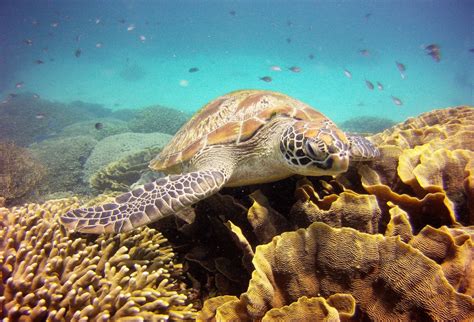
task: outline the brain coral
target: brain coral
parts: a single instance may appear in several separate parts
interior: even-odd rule
[[[77,199],[65,199],[48,202],[42,205],[32,204],[12,209],[0,208],[0,258],[2,278],[0,282],[0,316],[10,321],[25,320],[37,321],[42,320],[61,321],[134,319],[132,321],[179,319],[189,319],[195,316],[193,307],[187,303],[187,292],[180,280],[181,265],[174,262],[174,255],[165,238],[155,230],[147,228],[123,235],[103,236],[95,240],[66,234],[60,227],[56,220],[58,214],[78,206]]]

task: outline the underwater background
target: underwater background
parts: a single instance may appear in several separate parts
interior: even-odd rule
[[[317,108],[338,123],[363,114],[400,121],[433,108],[473,103],[474,43],[472,16],[474,5],[472,1],[193,1],[1,1],[0,20],[1,73],[0,94],[5,100],[10,93],[31,92],[45,99],[66,103],[79,100],[113,109],[129,108],[133,109],[158,104],[192,113],[212,99],[230,91],[245,88],[269,89],[284,92]],[[437,62],[425,48],[432,44],[439,46],[440,58]],[[404,79],[395,62],[402,63],[406,69]],[[391,96],[401,99],[403,106],[395,105]],[[299,67],[301,72],[292,72],[288,67]],[[376,87],[372,90],[367,87],[366,79]],[[260,80],[265,76],[271,78],[271,83]],[[352,74],[352,79],[345,76],[345,69]],[[383,86],[383,90],[377,89],[377,81]],[[271,66],[280,67],[281,71],[272,70]],[[21,88],[14,87],[21,82]]]
[[[94,1],[0,0],[0,319],[7,321],[248,321],[252,320],[435,321],[474,321],[474,27],[473,23],[474,1],[381,0],[377,1],[195,1],[110,0]],[[372,160],[351,160],[347,171],[336,176],[307,177],[296,175],[280,181],[233,188],[228,187],[176,214],[125,233],[92,235],[75,231],[60,223],[69,212],[113,202],[118,195],[167,175],[147,167],[198,109],[219,96],[242,88],[278,91],[309,104],[329,117],[344,131],[362,135],[379,149],[380,155]]]

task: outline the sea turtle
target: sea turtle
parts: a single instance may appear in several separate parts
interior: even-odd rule
[[[173,214],[180,216],[180,211],[217,192],[223,187],[241,186],[275,181],[297,174],[311,176],[334,175],[347,171],[350,160],[370,160],[380,155],[378,149],[364,137],[346,135],[325,116],[308,105],[286,95],[277,92],[257,90],[239,90],[220,97],[207,104],[184,125],[157,157],[150,162],[150,168],[172,174],[118,196],[113,202],[98,206],[71,210],[60,217],[61,223],[69,229],[88,233],[125,232]]]

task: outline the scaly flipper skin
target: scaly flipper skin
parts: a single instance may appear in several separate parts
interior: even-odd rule
[[[76,231],[86,233],[119,233],[129,231],[175,213],[219,191],[228,179],[224,171],[213,170],[205,170],[192,172],[181,175],[172,175],[158,180],[116,197],[114,202],[94,207],[76,209],[68,212],[59,219],[66,228]]]
[[[380,152],[378,148],[371,142],[367,139],[361,136],[354,135],[350,135],[346,134],[347,138],[349,142],[349,149],[351,160],[356,161],[372,160],[380,157]]]

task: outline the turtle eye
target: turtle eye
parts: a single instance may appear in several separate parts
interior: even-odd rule
[[[322,161],[326,159],[328,154],[327,155],[327,151],[326,144],[321,140],[306,140],[305,145],[305,149],[308,156],[315,160]]]

